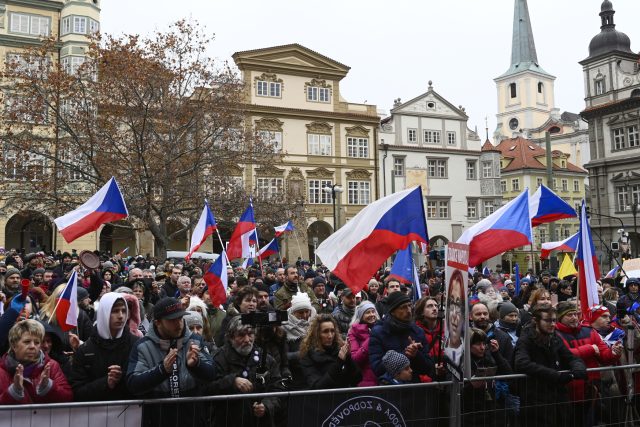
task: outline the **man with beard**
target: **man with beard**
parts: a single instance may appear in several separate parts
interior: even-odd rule
[[[497,328],[490,321],[488,307],[483,303],[480,302],[475,304],[471,307],[470,318],[473,327],[481,330],[486,333],[489,340],[496,340],[499,346],[499,351],[505,360],[509,362],[512,360],[513,352],[513,347],[511,339],[508,334]]]
[[[242,324],[241,317],[237,316],[231,322],[227,331],[225,344],[214,357],[216,378],[204,388],[205,394],[218,395],[225,395],[241,393],[258,393],[283,391],[280,372],[277,364],[273,358],[254,345],[255,339],[255,332],[251,326]],[[259,426],[270,426],[275,422],[280,406],[280,398],[266,397],[262,399],[250,400],[237,400],[221,402],[214,410],[216,425]]]
[[[319,308],[320,308],[318,314],[331,314],[334,309],[334,303],[332,299],[327,295],[326,290],[326,279],[321,276],[317,276],[313,281],[312,286],[313,292],[317,299]]]
[[[495,327],[509,335],[514,348],[518,340],[517,331],[519,324],[520,326],[519,311],[510,301],[501,302],[498,307],[499,319],[494,323]]]
[[[20,271],[13,267],[9,267],[5,275],[4,287],[3,291],[8,298],[12,297],[17,294],[21,293],[21,285],[20,285],[22,277]]]
[[[286,280],[285,273],[285,269],[283,268],[277,268],[277,269],[274,276],[275,280],[275,281],[270,287],[270,292],[273,301],[273,299],[276,293],[284,284]]]
[[[275,301],[274,305],[277,310],[285,310],[290,308],[292,296],[299,292],[304,292],[308,294],[316,310],[318,310],[317,299],[310,287],[303,283],[299,283],[299,278],[297,268],[292,266],[288,266],[285,271],[286,277],[286,281],[282,287],[275,293]]]
[[[344,340],[349,329],[349,326],[355,312],[356,304],[356,297],[350,288],[346,287],[342,291],[340,298],[341,302],[337,305],[332,314],[338,325]]]

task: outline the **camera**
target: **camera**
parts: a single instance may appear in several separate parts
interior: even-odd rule
[[[242,324],[246,325],[257,326],[278,326],[287,321],[288,319],[288,312],[285,310],[276,310],[274,311],[263,312],[259,311],[241,314],[241,320]]]

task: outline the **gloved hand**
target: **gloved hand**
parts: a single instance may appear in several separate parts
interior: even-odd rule
[[[26,305],[27,299],[20,294],[16,294],[12,299],[10,304],[10,308],[16,310],[17,312],[21,312],[25,305]]]
[[[575,378],[574,377],[573,373],[569,372],[561,372],[560,374],[559,381],[562,385],[567,384],[573,380]]]
[[[587,380],[588,378],[586,370],[581,370],[577,371],[571,371],[575,379]]]

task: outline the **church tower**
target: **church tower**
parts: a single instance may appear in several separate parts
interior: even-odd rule
[[[554,86],[555,76],[548,73],[539,65],[535,45],[528,8],[527,0],[515,0],[512,43],[511,67],[502,75],[494,79],[496,83],[498,100],[497,126],[494,135],[495,142],[521,134],[525,137],[529,136],[528,130],[536,129],[547,122],[554,107]]]

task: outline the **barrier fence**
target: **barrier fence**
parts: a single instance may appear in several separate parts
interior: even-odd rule
[[[76,427],[205,426],[282,426],[324,427],[377,426],[494,426],[517,427],[540,426],[640,426],[637,408],[640,403],[633,379],[636,374],[640,378],[640,364],[588,369],[589,380],[582,382],[574,381],[568,386],[561,386],[549,380],[541,380],[519,374],[503,376],[480,377],[460,383],[450,381],[393,386],[217,396],[165,399],[4,406],[0,407],[0,426]],[[270,409],[265,416],[258,418],[253,415],[253,407],[260,402]]]

